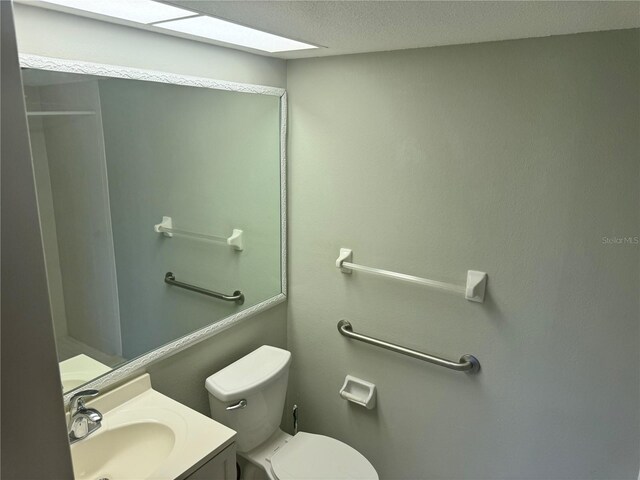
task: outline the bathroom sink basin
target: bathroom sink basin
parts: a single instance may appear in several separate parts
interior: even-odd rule
[[[141,422],[117,426],[103,432],[99,431],[83,441],[77,442],[71,447],[74,471],[76,480],[88,480],[107,479],[112,480],[134,478],[147,478],[157,469],[159,464],[170,454],[175,444],[175,435],[171,428],[159,423],[151,422]]]
[[[148,373],[122,386],[104,394],[87,403],[87,406],[95,409],[102,413],[101,427],[89,436],[71,444],[71,453],[75,480],[140,480],[144,479],[163,480],[183,479],[227,447],[236,439],[234,431],[152,389]]]

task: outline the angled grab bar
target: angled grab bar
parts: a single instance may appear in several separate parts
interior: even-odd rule
[[[351,323],[343,319],[336,324],[341,335],[366,343],[405,355],[424,361],[450,369],[458,371],[465,371],[469,373],[477,373],[480,369],[480,364],[477,358],[472,355],[466,354],[462,356],[458,362],[445,359],[414,350],[381,340],[354,332]]]
[[[167,272],[164,279],[165,283],[205,295],[226,301],[234,302],[238,305],[242,305],[244,302],[244,295],[241,291],[237,290],[231,295],[224,294],[181,282],[176,280],[174,274],[171,272]]]

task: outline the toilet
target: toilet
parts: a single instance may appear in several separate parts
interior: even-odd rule
[[[245,460],[242,472],[242,480],[347,480],[378,480],[378,474],[365,457],[347,444],[326,436],[300,432],[292,436],[279,429],[284,405],[292,353],[266,344],[207,378],[205,385],[209,393],[209,400],[212,418],[237,432],[236,444],[239,456]]]

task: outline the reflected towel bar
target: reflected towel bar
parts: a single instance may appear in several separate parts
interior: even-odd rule
[[[215,242],[230,246],[237,251],[243,251],[244,247],[243,236],[243,230],[237,229],[233,229],[231,236],[226,237],[215,235],[198,233],[181,229],[174,228],[172,217],[164,216],[162,222],[154,226],[154,231],[162,234],[167,237],[172,237],[176,235]]]
[[[466,354],[462,356],[458,362],[452,361],[431,355],[367,336],[354,332],[350,322],[343,319],[338,322],[337,327],[341,335],[376,346],[421,360],[450,369],[458,371],[464,371],[470,373],[477,373],[480,369],[480,364],[477,358],[472,355]]]
[[[165,283],[176,286],[181,288],[226,301],[234,302],[238,305],[242,305],[244,302],[244,295],[241,291],[237,290],[231,295],[228,295],[205,289],[196,286],[181,282],[176,280],[174,274],[171,272],[167,272],[164,279]]]

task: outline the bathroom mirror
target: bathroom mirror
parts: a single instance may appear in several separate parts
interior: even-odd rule
[[[283,89],[233,83],[129,68],[23,55],[21,60],[50,297],[64,393],[88,383],[97,389],[114,382],[128,373],[216,333],[246,317],[285,299],[285,155],[286,97]]]

